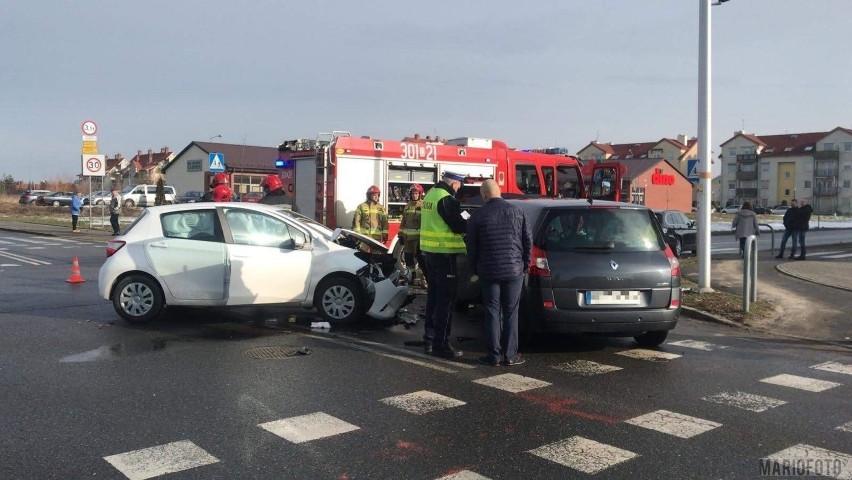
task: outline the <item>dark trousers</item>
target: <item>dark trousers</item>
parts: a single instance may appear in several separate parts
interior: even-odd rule
[[[415,258],[416,260],[416,264],[419,265],[424,277],[428,280],[427,267],[426,269],[423,253],[418,249],[417,253],[412,253],[407,250],[404,250],[403,255],[406,267],[411,270],[412,274],[412,281],[415,277]]]
[[[72,221],[72,230],[76,230],[77,228],[78,219],[79,215],[72,215],[74,214],[71,215]]]
[[[487,357],[492,361],[511,360],[516,358],[518,351],[518,310],[524,276],[520,276],[515,278],[506,280],[492,280],[480,279],[483,302],[485,309],[484,325]]]
[[[117,214],[110,214],[110,223],[113,230],[113,234],[119,234],[120,232],[119,219],[119,215]]]
[[[798,237],[799,231],[785,229],[785,230],[782,236],[780,247],[779,256],[783,256],[787,241],[791,238],[792,240],[792,244],[790,253],[790,257],[794,256],[797,249]]]
[[[431,343],[435,351],[448,349],[453,314],[457,290],[457,263],[455,254],[441,254],[424,252],[428,283],[426,311],[426,317],[424,327],[424,339],[427,343]]]
[[[807,231],[808,230],[801,230],[797,231],[798,235],[798,239],[800,248],[800,257],[804,258],[806,255],[806,248],[805,239]]]

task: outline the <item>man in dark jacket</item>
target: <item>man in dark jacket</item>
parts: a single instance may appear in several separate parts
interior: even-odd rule
[[[278,175],[274,174],[269,174],[261,183],[261,187],[265,193],[265,194],[258,203],[272,205],[281,205],[294,211],[299,212],[290,198],[284,190],[283,183]]]
[[[798,203],[796,199],[792,199],[790,206],[783,216],[783,223],[785,230],[782,236],[779,254],[775,257],[778,259],[783,259],[787,241],[790,238],[792,238],[792,245],[789,258],[793,260],[797,248],[798,238],[798,233],[794,228],[796,221],[796,217],[798,213]]]
[[[462,352],[452,348],[449,343],[453,312],[457,289],[457,255],[465,253],[465,245],[462,235],[466,230],[467,221],[462,215],[460,203],[454,196],[466,178],[462,174],[444,172],[442,179],[428,192],[423,200],[421,215],[420,247],[424,254],[428,278],[426,314],[424,325],[425,352],[442,358],[453,359],[462,355]]]
[[[496,366],[501,362],[508,366],[519,365],[525,361],[518,351],[518,310],[524,276],[528,270],[531,256],[532,238],[525,216],[520,209],[501,198],[500,188],[494,180],[486,180],[479,190],[485,204],[475,211],[468,222],[466,239],[468,260],[475,275],[479,276],[485,310],[484,326],[486,342],[486,355],[478,359],[484,364]]]
[[[808,204],[807,200],[803,199],[795,217],[796,219],[796,230],[798,234],[798,238],[800,249],[800,255],[795,259],[800,260],[806,260],[806,249],[805,240],[806,234],[809,229],[809,223],[814,209]]]

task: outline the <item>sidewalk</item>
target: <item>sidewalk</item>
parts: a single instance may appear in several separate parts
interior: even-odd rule
[[[852,323],[849,319],[852,305],[852,257],[840,259],[826,258],[818,254],[830,247],[809,247],[809,253],[815,254],[804,261],[775,259],[768,251],[762,251],[758,260],[758,276],[757,295],[759,300],[767,300],[779,308],[778,317],[761,322],[744,325],[749,328],[799,338],[852,346]],[[83,228],[81,233],[72,233],[69,227],[0,220],[0,230],[40,235],[80,239],[93,242],[106,242],[113,238],[111,231]],[[711,284],[714,289],[739,295],[742,291],[742,260],[736,255],[724,255],[712,258]],[[685,316],[719,322],[742,327],[739,323],[684,307]],[[684,276],[697,277],[697,263],[684,269]]]

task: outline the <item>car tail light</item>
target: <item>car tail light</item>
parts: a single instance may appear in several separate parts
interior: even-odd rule
[[[667,244],[665,248],[665,253],[668,260],[670,264],[671,270],[671,277],[673,278],[681,276],[681,272],[680,268],[679,261],[671,249]]]
[[[109,257],[111,256],[123,247],[127,243],[124,241],[114,240],[108,242],[106,250],[106,256]]]
[[[546,256],[546,251],[540,247],[534,246],[532,248],[532,256],[530,264],[529,275],[537,277],[550,277],[550,272],[549,265]]]

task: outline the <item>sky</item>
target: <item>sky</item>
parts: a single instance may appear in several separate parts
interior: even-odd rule
[[[0,143],[0,174],[24,181],[70,179],[81,172],[81,123],[96,121],[99,154],[129,156],[166,147],[177,153],[192,141],[210,141],[274,147],[283,141],[338,130],[385,139],[398,139],[418,133],[449,138],[468,136],[500,139],[517,148],[564,147],[575,153],[592,141],[630,143],[697,135],[698,0],[570,0],[525,2],[493,0],[411,2],[407,0],[226,1],[220,0],[91,0],[86,2],[6,0],[0,6]],[[712,8],[712,147],[718,157],[719,146],[740,129],[760,135],[829,131],[838,126],[852,128],[852,65],[847,56],[852,47],[852,0],[732,0]]]

